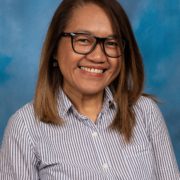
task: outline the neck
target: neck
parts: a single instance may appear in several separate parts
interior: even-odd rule
[[[78,111],[80,113],[83,115],[87,116],[89,118],[94,122],[96,121],[97,117],[101,110],[103,101],[103,92],[96,94],[91,95],[83,94],[76,92],[64,89],[64,91],[71,101]]]

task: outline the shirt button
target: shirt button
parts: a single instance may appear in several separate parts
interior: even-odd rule
[[[93,137],[97,137],[98,135],[98,133],[97,132],[93,132],[92,135]]]
[[[104,170],[107,170],[109,168],[107,163],[104,163],[102,166]]]

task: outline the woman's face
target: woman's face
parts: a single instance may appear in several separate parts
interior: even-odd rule
[[[96,48],[89,54],[85,55],[78,54],[73,51],[71,44],[71,37],[62,37],[59,43],[56,56],[61,71],[63,76],[63,88],[65,92],[74,92],[83,95],[92,95],[102,93],[105,87],[106,87],[116,78],[119,73],[120,69],[120,64],[121,58],[115,58],[107,57],[104,53],[100,44],[97,44]],[[73,15],[70,19],[66,28],[63,32],[86,32],[98,37],[107,37],[113,35],[113,31],[111,23],[108,17],[104,11],[98,6],[94,4],[88,4],[74,10]]]

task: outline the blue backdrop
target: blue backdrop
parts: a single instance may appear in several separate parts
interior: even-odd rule
[[[180,40],[179,36],[180,28],[180,0],[141,0],[137,1],[131,0],[120,0],[121,4],[123,5],[127,12],[131,21],[133,28],[135,34],[143,56],[146,73],[146,80],[145,91],[157,95],[163,103],[160,106],[166,121],[171,137],[178,163],[180,168],[180,82],[179,78],[180,72]],[[4,129],[11,114],[27,102],[31,100],[33,96],[37,75],[40,52],[49,22],[60,0],[33,0],[29,1],[19,0],[0,0],[0,144],[3,136]]]

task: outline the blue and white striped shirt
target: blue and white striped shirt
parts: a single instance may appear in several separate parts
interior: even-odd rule
[[[0,180],[180,180],[179,172],[166,126],[162,116],[156,104],[151,100],[145,97],[140,98],[134,107],[136,118],[136,125],[133,132],[133,138],[131,144],[126,144],[122,136],[117,132],[109,129],[108,127],[112,122],[116,112],[116,106],[110,89],[106,87],[106,90],[103,107],[95,123],[83,115],[79,114],[65,94],[61,90],[58,99],[58,107],[59,113],[65,122],[63,126],[58,126],[50,124],[46,124],[35,119],[32,102],[26,105],[15,113],[11,118],[6,129],[0,153]]]

